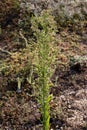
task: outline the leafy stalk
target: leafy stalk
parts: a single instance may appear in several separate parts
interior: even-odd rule
[[[32,29],[34,32],[35,38],[36,36],[37,43],[38,53],[37,51],[38,55],[38,62],[37,66],[38,78],[39,76],[38,81],[38,90],[39,94],[38,101],[40,105],[40,109],[42,116],[43,130],[49,130],[50,128],[50,104],[49,104],[51,99],[50,90],[50,79],[51,71],[50,73],[51,68],[52,56],[50,56],[50,45],[53,39],[55,28],[56,30],[55,22],[52,16],[49,11],[43,11],[40,16],[33,17],[32,20]]]

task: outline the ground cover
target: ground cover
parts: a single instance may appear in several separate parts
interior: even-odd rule
[[[52,76],[51,78],[52,82],[51,93],[53,94],[53,98],[50,103],[51,109],[51,119],[50,121],[51,125],[51,129],[56,130],[86,130],[87,128],[87,110],[86,112],[87,104],[87,51],[87,33],[86,26],[87,28],[87,24],[86,21],[82,29],[78,33],[78,30],[74,31],[68,28],[66,28],[57,33],[57,35],[55,41],[55,49],[57,50],[57,54],[55,62],[53,66],[54,68],[55,66],[55,71]],[[41,130],[42,128],[41,121],[40,123],[41,117],[39,109],[39,106],[35,97],[35,96],[31,83],[27,82],[27,72],[29,75],[31,68],[31,62],[35,62],[35,59],[33,59],[33,55],[35,52],[35,50],[33,50],[31,44],[30,46],[31,52],[24,47],[26,46],[22,44],[16,40],[15,40],[17,32],[15,30],[14,34],[3,35],[3,39],[1,36],[0,47],[1,48],[0,55],[0,128],[3,130],[16,130],[14,129],[21,130],[37,130],[37,129]],[[26,78],[22,80],[21,86],[22,86],[21,92],[17,92],[17,76],[24,77]],[[37,78],[37,74],[35,72],[33,75],[33,79]],[[22,36],[21,40],[25,41]],[[51,52],[54,53],[54,50]],[[28,64],[28,60],[30,61]],[[20,34],[19,37],[20,39]],[[24,66],[26,65],[27,67]],[[30,69],[29,67],[30,64]],[[25,69],[22,68],[24,67]]]

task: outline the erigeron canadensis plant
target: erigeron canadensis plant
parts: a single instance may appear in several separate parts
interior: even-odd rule
[[[40,16],[38,16],[32,17],[32,29],[34,33],[34,35],[36,38],[37,45],[37,49],[38,61],[36,67],[37,67],[38,79],[38,87],[35,89],[37,89],[39,94],[38,98],[38,102],[40,105],[40,109],[42,117],[43,129],[44,130],[49,130],[50,128],[50,106],[49,104],[51,99],[50,88],[50,84],[51,80],[50,82],[51,70],[51,65],[53,61],[54,57],[53,59],[53,54],[51,53],[51,49],[53,49],[52,46],[51,47],[55,34],[56,28],[56,24],[53,17],[50,12],[51,11],[43,11]]]

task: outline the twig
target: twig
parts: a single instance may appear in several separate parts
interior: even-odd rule
[[[3,53],[8,54],[11,56],[12,55],[11,52],[8,51],[1,48],[0,47],[0,51]]]
[[[28,42],[26,37],[25,39],[25,37],[22,33],[20,29],[19,33],[22,39],[24,39],[26,47],[28,46]]]

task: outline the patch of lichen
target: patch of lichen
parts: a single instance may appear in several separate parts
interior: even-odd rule
[[[82,27],[83,29],[85,25],[86,27],[87,22],[87,18],[85,14],[84,13],[84,11],[82,16],[79,16],[81,15],[76,13],[71,16],[66,15],[64,11],[60,11],[62,12],[56,12],[55,21],[56,19],[58,31],[61,32],[59,31],[66,29],[64,28],[68,28],[70,31],[74,32],[78,32],[76,31],[81,32],[82,32]]]

